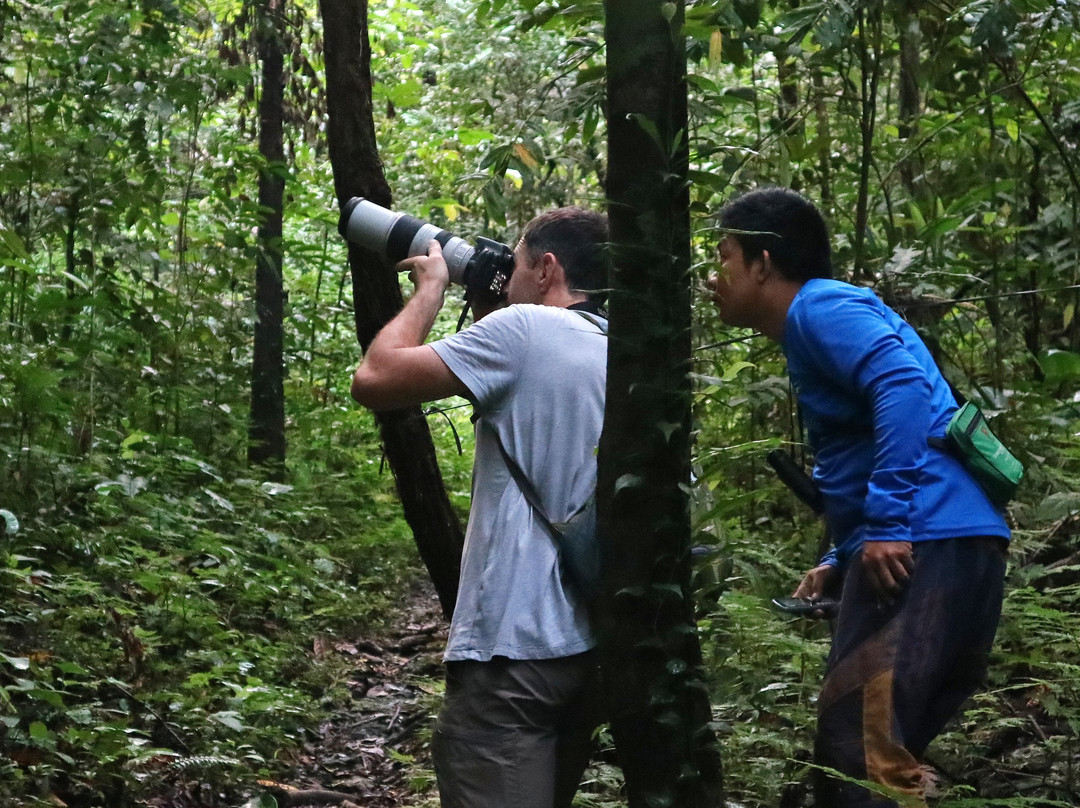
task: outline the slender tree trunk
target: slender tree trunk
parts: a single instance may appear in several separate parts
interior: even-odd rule
[[[599,454],[598,502],[601,537],[608,561],[599,616],[602,665],[610,699],[612,734],[625,773],[630,807],[670,805],[686,808],[722,805],[722,780],[718,750],[708,724],[712,715],[702,681],[701,658],[689,585],[690,332],[690,248],[686,86],[682,4],[652,0],[609,0],[605,1],[609,99],[609,168],[607,182],[612,254],[607,400]]]
[[[264,215],[258,229],[255,294],[256,310],[248,458],[250,463],[264,465],[272,476],[279,479],[283,476],[286,453],[284,402],[283,320],[285,294],[282,279],[282,241],[285,158],[283,144],[283,115],[284,75],[283,70],[284,0],[264,0],[259,6],[257,32],[262,69],[262,90],[259,102],[260,131],[259,138],[260,152],[265,162],[259,178],[259,201]]]
[[[799,94],[798,75],[795,61],[783,46],[774,50],[774,55],[777,60],[778,78],[780,85],[777,113],[781,129],[786,135],[801,131],[802,119],[795,116],[799,105]]]
[[[920,24],[921,0],[898,0],[894,6],[895,19],[900,55],[898,79],[899,117],[899,134],[901,139],[908,141],[917,134],[920,103],[919,89],[921,33]],[[914,197],[916,192],[916,177],[918,173],[918,153],[910,153],[903,161],[900,167],[901,178],[909,196]]]
[[[831,214],[834,198],[832,186],[831,155],[832,146],[829,113],[826,101],[824,82],[820,66],[811,64],[810,70],[814,96],[815,117],[817,124],[816,138],[819,143],[818,151],[819,179],[822,206]]]
[[[73,300],[76,295],[74,278],[78,277],[78,272],[76,250],[76,240],[80,208],[81,194],[76,190],[71,196],[67,206],[67,219],[65,231],[65,264],[67,275],[65,282],[66,295],[70,304],[69,309],[74,312]],[[66,344],[71,342],[73,331],[72,316],[70,312],[65,314],[61,331],[61,343]]]
[[[856,211],[854,257],[854,271],[856,279],[867,277],[865,248],[869,216],[869,181],[873,158],[873,141],[876,123],[877,93],[881,68],[881,0],[872,0],[866,7],[858,9],[858,31],[857,44],[860,63],[860,121],[861,148],[859,181]]]
[[[328,142],[337,198],[342,203],[356,195],[389,207],[392,199],[378,156],[372,108],[372,87],[367,22],[367,0],[319,0],[324,25],[328,115]],[[419,406],[376,415],[388,460],[392,469],[406,519],[412,529],[421,556],[435,585],[444,614],[450,617],[455,603],[464,537],[460,523],[451,506],[443,484],[429,430]],[[380,328],[400,310],[403,300],[396,273],[381,256],[349,244],[357,338],[365,350]]]
[[[1045,378],[1045,373],[1038,359],[1042,351],[1041,336],[1044,303],[1040,294],[1031,294],[1023,297],[1022,302],[1026,312],[1024,327],[1024,341],[1028,351],[1028,363],[1034,379],[1041,383]],[[1041,172],[1043,149],[1036,144],[1032,149],[1032,153],[1027,204],[1023,214],[1024,225],[1032,228],[1036,226],[1044,201]],[[1040,283],[1040,273],[1034,265],[1027,273],[1027,289],[1038,290]]]
[[[805,128],[803,117],[797,116],[800,92],[796,61],[786,40],[781,38],[773,52],[777,65],[777,76],[780,90],[777,100],[777,112],[778,128],[785,138],[794,135],[803,136]],[[785,5],[787,9],[796,9],[799,5],[799,0],[786,0]],[[799,182],[797,171],[793,176],[793,183]]]
[[[788,47],[782,42],[773,52],[777,62],[777,71],[780,90],[777,102],[777,128],[784,147],[784,169],[782,175],[795,191],[801,189],[802,175],[792,166],[791,151],[795,141],[802,139],[805,129],[802,118],[796,116],[799,102],[799,87],[795,61],[788,52]]]

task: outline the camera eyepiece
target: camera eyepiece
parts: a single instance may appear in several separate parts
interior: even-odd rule
[[[486,238],[478,238],[476,247],[443,229],[406,214],[389,210],[361,197],[353,197],[343,205],[339,222],[339,232],[347,240],[378,253],[395,264],[407,258],[426,254],[431,240],[439,241],[448,269],[451,282],[464,286],[470,297],[475,295],[489,299],[499,299],[513,270],[513,252],[508,246]]]

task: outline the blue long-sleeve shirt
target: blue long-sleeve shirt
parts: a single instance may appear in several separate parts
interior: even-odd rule
[[[1011,536],[1001,512],[991,504],[980,487],[951,455],[928,446],[928,436],[942,437],[957,404],[932,357],[914,330],[869,290],[838,281],[815,279],[802,286],[788,311],[782,345],[816,462],[813,476],[822,493],[836,550],[823,561],[844,564],[864,541],[921,541],[968,536]]]

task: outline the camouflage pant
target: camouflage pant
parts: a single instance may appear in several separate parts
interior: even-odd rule
[[[982,682],[1001,610],[1005,564],[1004,541],[993,537],[971,537],[913,543],[914,569],[905,591],[891,602],[881,600],[862,571],[859,554],[853,558],[846,574],[834,639],[819,703],[815,761],[850,778],[875,782],[895,793],[903,805],[924,806],[923,775],[918,760],[928,745]],[[899,803],[856,784],[819,773],[815,788],[818,808],[886,808]]]

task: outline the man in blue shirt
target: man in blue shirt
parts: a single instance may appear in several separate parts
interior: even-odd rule
[[[928,445],[928,437],[941,437],[958,404],[928,351],[913,329],[868,290],[833,280],[828,232],[820,213],[809,201],[788,189],[766,188],[740,196],[721,209],[720,273],[708,281],[722,319],[730,325],[754,328],[782,345],[815,461],[813,477],[823,496],[826,519],[836,547],[802,580],[794,595],[814,599],[842,590],[832,648],[818,706],[815,762],[853,779],[878,783],[889,798],[855,783],[820,775],[815,786],[820,808],[854,808],[925,804],[924,774],[918,758],[982,680],[1000,613],[1008,530],[1002,515],[954,457]]]

